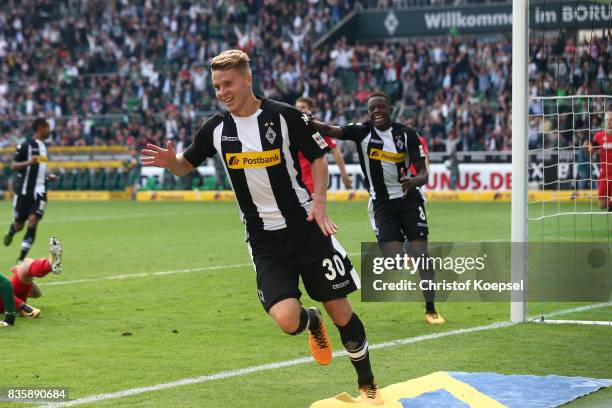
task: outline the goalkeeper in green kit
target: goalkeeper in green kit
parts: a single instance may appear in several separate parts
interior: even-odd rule
[[[13,287],[11,283],[4,275],[0,274],[0,301],[4,306],[5,316],[4,320],[0,321],[0,328],[14,325],[15,319],[15,303],[14,298]]]

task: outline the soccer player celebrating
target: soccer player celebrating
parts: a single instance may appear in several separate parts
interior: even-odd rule
[[[28,318],[36,318],[41,314],[40,310],[27,304],[28,297],[41,297],[40,291],[34,283],[34,278],[40,278],[44,277],[49,273],[60,274],[62,271],[62,254],[63,250],[60,240],[56,237],[50,237],[50,246],[48,258],[40,258],[38,259],[26,258],[20,263],[13,266],[10,270],[12,274],[11,280],[14,298],[8,301],[3,298],[0,304],[0,311],[4,310],[7,315],[15,308],[20,312],[21,316]]]
[[[428,173],[425,163],[425,153],[417,132],[413,129],[391,120],[391,103],[389,97],[381,92],[374,92],[368,100],[368,112],[370,120],[364,123],[351,123],[343,127],[333,126],[314,120],[315,128],[330,137],[357,142],[360,163],[371,199],[369,207],[371,219],[383,256],[393,257],[404,252],[404,242],[408,241],[411,252],[418,256],[427,252],[428,229],[423,196],[419,188],[427,183]],[[435,292],[427,289],[424,293],[425,301],[425,320],[431,324],[440,324],[446,321],[435,309]],[[419,272],[422,280],[433,280],[435,274],[428,262]],[[414,165],[416,175],[409,177],[406,170],[410,164]]]
[[[352,182],[347,173],[345,163],[341,155],[332,139],[324,135],[322,136],[328,145],[337,165],[339,169],[342,181],[346,189],[352,189]],[[313,186],[311,164],[309,160],[299,151],[298,155],[302,172],[302,179],[306,187],[311,194],[313,193]],[[315,103],[313,99],[308,97],[301,97],[296,100],[295,107],[301,112],[310,115],[314,114]]]
[[[228,108],[203,123],[190,146],[181,154],[175,154],[173,143],[169,141],[166,149],[150,144],[143,151],[142,164],[166,168],[178,176],[186,175],[207,158],[219,153],[237,199],[241,216],[246,226],[248,247],[256,272],[258,296],[264,308],[285,333],[296,335],[308,329],[310,350],[316,361],[323,365],[329,364],[332,358],[331,345],[322,316],[317,308],[304,308],[300,302],[301,293],[298,286],[300,276],[310,297],[321,302],[339,331],[342,342],[356,371],[362,402],[382,405],[382,399],[372,373],[365,330],[361,320],[353,311],[347,295],[360,287],[360,281],[345,251],[333,236],[337,228],[326,213],[327,163],[325,155],[329,148],[324,140],[313,127],[307,115],[288,105],[253,95],[252,75],[247,54],[238,50],[227,50],[211,60],[211,75],[217,98]],[[298,150],[311,162],[314,194],[310,195],[302,182]]]
[[[14,211],[14,221],[10,226],[4,238],[4,245],[9,247],[15,233],[23,229],[25,221],[27,220],[27,229],[22,242],[18,262],[24,261],[35,239],[37,224],[42,219],[47,203],[47,180],[54,181],[57,177],[51,173],[47,178],[47,147],[44,141],[50,133],[50,125],[43,119],[39,118],[33,122],[33,138],[18,147],[13,161],[10,168],[18,173],[14,189],[15,195],[13,211]]]
[[[596,148],[599,147],[600,160],[600,173],[598,181],[598,196],[600,208],[608,211],[612,211],[612,112],[606,112],[605,117],[605,129],[599,131],[594,135],[592,145],[589,149],[592,155]]]

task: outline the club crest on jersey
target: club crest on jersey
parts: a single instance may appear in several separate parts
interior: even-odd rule
[[[309,117],[305,114],[304,113],[301,117],[305,124],[306,125],[308,125],[309,121]]]
[[[226,162],[229,169],[261,168],[269,167],[277,165],[281,163],[281,157],[280,149],[257,152],[225,153]]]
[[[275,131],[271,128],[273,127],[268,127],[267,131],[265,135],[266,139],[268,140],[270,144],[273,144],[275,140],[277,135]],[[267,123],[266,125],[268,125]]]
[[[404,145],[404,143],[401,137],[402,136],[397,136],[395,142],[396,145],[398,149],[403,149]]]

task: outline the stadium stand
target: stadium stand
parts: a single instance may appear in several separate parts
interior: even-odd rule
[[[365,119],[364,101],[377,88],[390,94],[396,103],[398,118],[418,127],[426,135],[431,152],[449,151],[448,144],[457,144],[457,151],[509,151],[511,147],[510,117],[511,71],[511,42],[508,35],[487,36],[488,40],[451,33],[444,37],[413,38],[391,43],[352,44],[344,38],[317,48],[313,45],[356,7],[382,8],[477,3],[482,1],[413,0],[409,1],[373,1],[331,0],[287,1],[270,0],[182,2],[149,0],[102,2],[12,0],[0,13],[0,147],[10,147],[29,134],[29,125],[33,117],[44,116],[51,122],[53,146],[90,146],[123,145],[135,151],[148,142],[159,144],[170,138],[182,145],[189,143],[196,127],[210,112],[219,109],[209,77],[207,60],[223,48],[238,47],[252,55],[256,90],[262,95],[292,104],[300,94],[314,97],[324,120],[341,124]],[[583,92],[597,93],[598,84],[610,71],[610,51],[602,40],[576,45],[571,37],[557,36],[534,41],[530,51],[533,63],[530,72],[532,89],[547,95]],[[554,90],[549,85],[562,84]]]

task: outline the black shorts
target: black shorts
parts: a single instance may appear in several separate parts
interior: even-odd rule
[[[410,202],[405,198],[397,198],[399,199],[377,200],[371,200],[369,207],[370,220],[379,242],[426,240],[428,236],[428,227],[424,202],[419,202],[415,204],[414,201]]]
[[[258,297],[267,313],[275,303],[288,298],[300,298],[302,293],[299,289],[299,277],[301,276],[305,288],[309,296],[316,301],[324,302],[344,297],[360,288],[360,280],[346,252],[334,237],[325,237],[315,222],[311,222],[289,227],[281,230],[252,233],[248,235],[247,242],[256,272]]]
[[[39,193],[41,194],[25,195],[15,195],[13,203],[14,221],[22,223],[26,221],[30,214],[35,214],[40,220],[43,217],[47,203],[47,198],[46,193]]]

